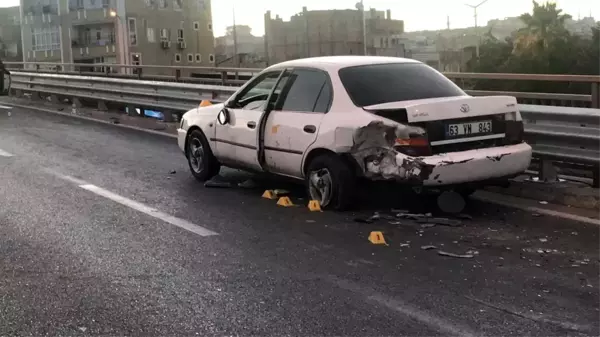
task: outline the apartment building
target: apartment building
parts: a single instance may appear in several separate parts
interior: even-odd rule
[[[24,59],[29,62],[59,62],[64,63],[154,65],[185,66],[210,66],[215,62],[210,0],[29,0],[21,0],[21,16]],[[152,73],[173,73],[156,69]]]
[[[333,55],[364,55],[364,30],[366,37],[367,54],[371,55],[394,56],[404,56],[404,47],[395,36],[404,33],[404,21],[391,19],[391,11],[378,11],[374,9],[364,12],[366,24],[363,31],[363,21],[361,11],[352,9],[342,10],[319,10],[309,11],[305,6],[302,12],[291,17],[288,22],[277,16],[273,19],[270,10],[265,15],[265,48],[268,60],[270,64],[292,59],[307,57]]]
[[[0,57],[3,61],[22,62],[22,47],[20,23],[20,12],[19,7],[10,7],[6,8],[0,8]]]

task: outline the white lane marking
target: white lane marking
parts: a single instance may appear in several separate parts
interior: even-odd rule
[[[61,179],[68,181],[77,185],[81,188],[133,209],[158,219],[201,236],[208,236],[217,235],[219,234],[208,229],[194,224],[186,220],[175,217],[160,211],[154,208],[135,201],[111,192],[107,190],[88,183],[83,180],[63,174],[51,169],[45,168],[42,170]]]
[[[1,149],[0,150],[0,156],[7,157],[11,157],[14,155]]]
[[[563,212],[531,206],[526,205],[522,205],[512,202],[505,200],[501,200],[502,196],[499,198],[494,196],[491,192],[483,191],[478,191],[478,194],[472,196],[472,198],[482,201],[507,207],[510,207],[534,213],[537,213],[560,218],[566,219],[598,226],[600,226],[600,220]]]
[[[201,236],[205,236],[218,235],[218,233],[212,231],[184,220],[162,212],[156,209],[135,201],[116,194],[92,184],[86,184],[84,185],[79,185],[79,187],[111,200],[118,203],[166,222]]]

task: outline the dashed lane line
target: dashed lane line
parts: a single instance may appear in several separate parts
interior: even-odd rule
[[[14,155],[1,149],[0,150],[0,156],[5,157],[11,157]]]
[[[186,220],[167,214],[157,209],[117,194],[97,186],[76,178],[58,173],[51,170],[45,170],[45,171],[65,180],[75,184],[79,187],[83,189],[110,200],[160,220],[198,235],[203,236],[210,236],[217,235],[219,234],[201,226],[196,225]]]

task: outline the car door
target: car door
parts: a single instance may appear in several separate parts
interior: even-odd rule
[[[264,138],[265,164],[270,172],[296,177],[302,177],[302,158],[308,148],[317,138],[318,130],[325,113],[329,110],[332,99],[332,87],[327,73],[321,70],[309,68],[295,68],[290,74],[274,108],[270,113],[266,122]]]
[[[257,134],[261,117],[265,111],[269,97],[282,71],[278,70],[261,74],[254,79],[229,101],[224,109],[228,112],[229,120],[223,124],[216,120],[215,140],[215,154],[221,163],[231,166],[260,171],[262,170],[257,153],[258,146],[257,141]]]

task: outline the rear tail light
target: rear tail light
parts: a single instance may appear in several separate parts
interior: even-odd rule
[[[523,142],[524,130],[523,122],[521,121],[510,120],[505,122],[505,139],[508,144],[517,144]]]
[[[420,136],[418,137],[413,137],[405,139],[403,138],[396,138],[394,149],[400,152],[410,156],[428,156],[432,154],[430,145],[428,139],[425,137]]]

